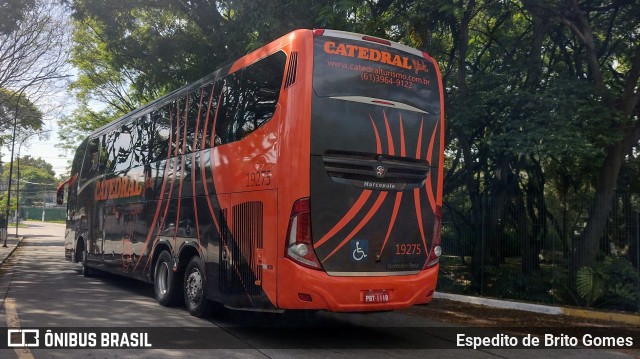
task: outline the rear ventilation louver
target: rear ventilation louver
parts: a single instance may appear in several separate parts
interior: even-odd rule
[[[429,172],[430,166],[427,161],[408,158],[384,155],[343,152],[327,152],[323,157],[324,166],[327,173],[335,182],[350,183],[360,188],[375,190],[400,191],[407,189],[418,188],[424,184]]]
[[[223,224],[222,229],[223,242],[227,247],[220,250],[220,283],[221,291],[226,294],[243,295],[261,295],[262,266],[258,264],[258,259],[256,255],[256,249],[263,249],[263,202],[253,201],[232,206],[232,223],[231,234]],[[226,223],[227,209],[221,212],[221,223]]]
[[[288,68],[284,87],[285,89],[291,86],[295,83],[297,70],[297,64],[298,52],[292,52],[290,55]]]

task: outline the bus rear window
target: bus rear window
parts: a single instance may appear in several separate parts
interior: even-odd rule
[[[433,63],[422,57],[407,53],[394,48],[365,41],[361,41],[325,36],[321,36],[314,39],[314,74],[313,87],[316,95],[323,97],[335,97],[356,96],[402,103],[432,114],[438,112],[440,98],[437,78]]]

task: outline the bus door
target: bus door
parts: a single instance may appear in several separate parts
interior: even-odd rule
[[[82,214],[80,218],[80,227],[85,227],[85,230],[80,231],[86,242],[87,260],[94,262],[102,262],[102,246],[104,218],[104,209],[103,202],[98,194],[102,182],[104,178],[103,174],[104,170],[102,163],[104,155],[101,152],[101,139],[97,137],[89,140],[85,153],[85,158],[79,182],[77,207],[78,213]]]

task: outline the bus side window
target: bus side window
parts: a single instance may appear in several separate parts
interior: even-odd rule
[[[222,95],[216,128],[215,146],[240,140],[253,132],[273,117],[279,96],[284,74],[286,55],[282,52],[277,52],[239,71],[229,75],[223,79]]]
[[[198,95],[199,100],[198,107],[199,118],[198,119],[198,127],[195,150],[205,149],[210,147],[210,140],[208,136],[203,144],[203,138],[205,138],[204,130],[207,125],[207,115],[211,124],[208,124],[207,131],[209,131],[215,114],[215,105],[217,102],[217,98],[212,98],[212,91],[213,83],[208,83],[199,90]],[[211,111],[210,115],[208,111]]]
[[[131,130],[132,142],[131,163],[131,167],[137,167],[151,162],[150,136],[149,133],[150,129],[149,124],[151,115],[147,114],[141,117],[140,117],[134,121]]]
[[[241,72],[235,72],[222,79],[223,83],[222,91],[222,95],[219,106],[215,132],[215,146],[221,145],[235,141],[234,130],[234,119],[240,103],[240,96],[241,92],[240,83]]]
[[[99,142],[100,144],[99,138],[94,138],[88,141],[86,149],[84,152],[84,158],[81,171],[81,177],[84,181],[101,174],[99,165],[100,163]]]
[[[171,119],[172,131],[172,137],[171,146],[172,146],[170,151],[171,155],[179,155],[183,154],[183,145],[184,129],[185,119],[186,97],[182,97],[176,101],[171,112],[172,120]]]
[[[278,100],[282,83],[286,59],[286,55],[282,52],[278,52],[253,64],[243,70],[242,80],[243,102],[242,111],[237,118],[238,123],[236,136],[236,140],[240,140],[257,129],[273,117]]]
[[[223,85],[223,80],[219,80],[214,83],[213,94],[211,98],[212,103],[210,106],[210,117],[209,117],[211,132],[211,139],[215,131],[214,127],[214,123],[216,120],[216,114],[218,110],[219,104],[221,101],[221,96]],[[212,142],[210,146],[214,145]]]
[[[203,92],[199,89],[193,91],[188,94],[187,98],[188,102],[187,107],[187,114],[186,134],[182,137],[186,139],[185,148],[185,153],[191,153],[199,148],[199,144],[195,142],[195,148],[194,145],[194,141],[197,137],[196,126],[199,125],[198,120],[198,114],[201,98],[201,92]]]
[[[132,131],[133,125],[132,123],[121,125],[121,127],[117,130],[116,140],[114,145],[115,155],[115,160],[114,171],[121,171],[126,170],[130,168],[132,163],[133,142],[134,140]]]
[[[209,122],[210,134],[207,138],[207,147],[217,146],[221,144],[221,140],[218,131],[219,126],[218,124],[220,117],[220,111],[219,107],[222,102],[222,91],[224,87],[224,79],[218,79],[214,84],[213,93],[211,97],[212,102],[210,106],[209,115]]]
[[[103,146],[106,153],[105,172],[109,173],[114,171],[118,158],[118,153],[119,149],[118,145],[118,139],[120,134],[119,130],[113,130],[105,135],[105,139],[102,146]]]
[[[108,145],[109,138],[109,134],[103,134],[100,138],[100,145],[98,150],[99,152],[99,169],[100,173],[104,173],[111,170],[111,162],[109,158]]]
[[[147,130],[150,136],[151,160],[153,161],[166,160],[169,146],[170,125],[169,122],[169,111],[172,109],[170,104],[156,110],[151,113],[150,122]]]

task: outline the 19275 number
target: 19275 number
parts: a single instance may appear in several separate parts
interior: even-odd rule
[[[246,183],[246,187],[254,187],[267,186],[271,184],[271,177],[272,175],[271,170],[266,170],[264,171],[258,171],[254,172],[246,173],[247,182]]]
[[[395,255],[418,255],[422,253],[421,245],[419,244],[399,244],[395,245],[396,249]]]

